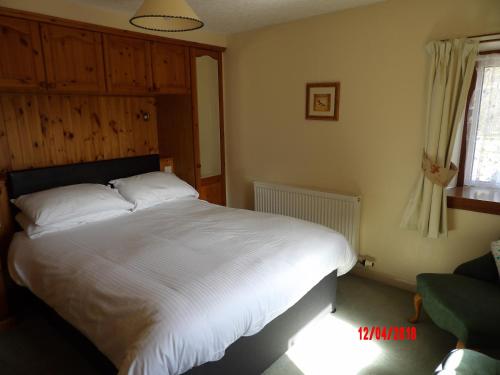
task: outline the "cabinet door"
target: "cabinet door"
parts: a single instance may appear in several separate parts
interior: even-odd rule
[[[153,82],[154,92],[163,93],[184,93],[188,91],[189,87],[189,56],[187,47],[179,46],[157,42],[153,42],[151,46]]]
[[[107,85],[109,91],[116,93],[147,93],[152,90],[151,69],[151,58],[149,42],[145,40],[109,35],[104,35],[104,46],[106,67]]]
[[[1,16],[0,17],[0,88],[5,89],[38,89],[43,87],[45,78],[43,60],[41,53],[41,44],[38,23],[30,21]]]
[[[196,172],[196,185],[201,197],[215,204],[225,204],[225,173],[224,150],[224,136],[222,78],[222,57],[220,53],[201,49],[191,49],[191,57],[193,112]]]
[[[81,92],[101,92],[105,91],[105,81],[102,42],[100,33],[90,31],[44,24],[41,29],[47,75],[48,87],[51,90],[59,90]]]
[[[223,188],[222,176],[218,176],[210,177],[201,179],[201,184],[199,188],[200,199],[208,201],[208,202],[220,205],[225,205],[225,202]]]

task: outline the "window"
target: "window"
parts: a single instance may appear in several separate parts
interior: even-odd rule
[[[462,176],[463,185],[468,186],[492,188],[500,188],[500,52],[481,55],[478,58],[475,77],[467,111],[467,120],[465,130],[466,134],[465,151],[462,157]]]

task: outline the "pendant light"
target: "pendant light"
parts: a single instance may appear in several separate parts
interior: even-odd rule
[[[180,32],[193,30],[201,28],[204,24],[185,0],[144,0],[141,6],[130,20],[131,24],[137,27],[149,30],[171,32]]]

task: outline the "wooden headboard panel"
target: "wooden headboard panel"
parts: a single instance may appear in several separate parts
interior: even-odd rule
[[[0,178],[0,255],[4,249],[8,246],[13,229],[13,222],[10,211],[6,182],[5,178]],[[2,260],[0,256],[0,263]]]
[[[134,97],[45,95],[1,94],[0,99],[0,172],[43,167],[151,154],[158,154],[157,118],[154,97]]]
[[[57,187],[85,183],[107,184],[111,180],[160,170],[160,159],[158,155],[142,156],[116,159],[65,165],[52,167],[31,169],[11,172],[7,174],[7,182],[8,194],[10,199],[19,197],[21,195],[28,194]]]

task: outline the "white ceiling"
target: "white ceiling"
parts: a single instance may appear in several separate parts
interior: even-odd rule
[[[233,33],[255,29],[274,24],[282,23],[312,16],[383,1],[385,0],[188,0],[188,2],[199,16],[205,23],[207,30],[224,33]],[[132,15],[139,6],[142,0],[72,0],[81,3],[128,12]]]

